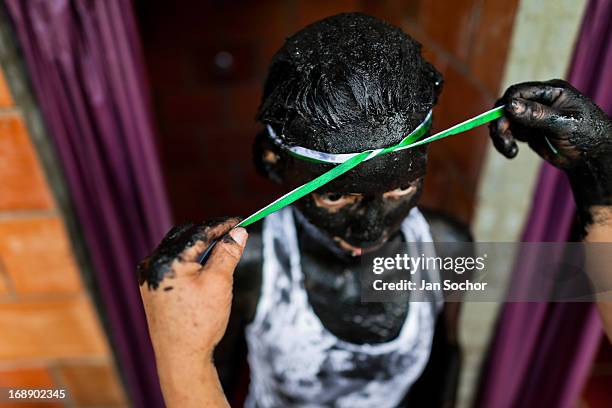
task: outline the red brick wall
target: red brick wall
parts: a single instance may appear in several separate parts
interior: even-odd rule
[[[258,128],[254,119],[267,66],[273,54],[287,36],[309,23],[330,15],[347,11],[361,11],[378,16],[402,27],[424,44],[425,54],[446,77],[446,86],[434,119],[435,128],[441,129],[490,108],[494,102],[502,76],[517,0],[441,0],[389,1],[355,0],[329,1],[314,0],[268,1],[191,1],[173,2],[150,0],[140,2],[141,24],[148,68],[158,120],[161,129],[160,146],[170,198],[177,220],[206,218],[214,215],[247,214],[277,197],[282,191],[256,175],[251,164],[251,144]],[[466,221],[470,221],[473,211],[477,180],[488,140],[484,128],[456,139],[439,142],[432,146],[424,203],[451,213]],[[230,54],[233,61],[228,68],[220,68],[214,61]]]
[[[71,396],[70,404],[19,404],[19,407],[45,406],[111,407],[126,406],[125,398],[117,376],[108,344],[89,296],[82,282],[67,235],[63,219],[52,196],[19,108],[11,97],[3,74],[0,69],[0,178],[1,182],[0,203],[0,387],[27,388],[64,388]],[[15,406],[1,402],[0,407]]]

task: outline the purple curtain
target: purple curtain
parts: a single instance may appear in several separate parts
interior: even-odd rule
[[[484,368],[477,406],[502,408],[519,407],[554,407],[567,408],[575,406],[587,378],[601,338],[601,327],[595,306],[587,303],[508,303],[503,308],[487,362]],[[608,114],[612,114],[612,5],[610,0],[591,0],[586,11],[570,68],[569,81],[581,91],[595,100]],[[546,163],[541,170],[532,208],[522,238],[526,242],[564,241],[568,239],[575,212],[572,194],[565,175]],[[513,287],[528,285],[530,277],[521,275],[520,263],[530,261],[521,259],[513,276]]]
[[[109,323],[111,339],[127,382],[129,394],[136,407],[154,407],[163,406],[135,274],[135,265],[161,239],[171,222],[156,150],[140,44],[131,2],[126,0],[5,0],[6,8],[16,31],[46,126],[55,143],[95,272],[97,283]]]

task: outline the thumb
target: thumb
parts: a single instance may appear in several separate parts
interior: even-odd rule
[[[555,109],[541,103],[517,97],[510,100],[506,108],[506,113],[509,118],[515,122],[527,128],[531,128],[541,130],[546,130],[554,132],[559,130],[559,126],[558,119],[560,115]]]
[[[203,274],[210,273],[223,274],[231,276],[242,255],[248,236],[247,231],[243,228],[234,228],[217,243],[205,265],[202,271]]]

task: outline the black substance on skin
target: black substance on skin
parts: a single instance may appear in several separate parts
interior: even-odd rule
[[[176,226],[169,231],[154,252],[140,263],[137,269],[139,285],[147,284],[149,289],[157,289],[164,278],[174,276],[171,266],[173,261],[180,258],[180,254],[186,249],[192,246],[198,241],[202,241],[208,243],[213,239],[210,235],[212,231],[213,227],[228,221],[230,217],[212,219],[204,223],[196,224],[190,222]]]
[[[284,143],[332,153],[346,153],[390,146],[397,143],[420,124],[434,104],[441,87],[442,77],[421,55],[421,45],[397,28],[365,14],[349,13],[330,17],[309,26],[289,38],[275,56],[270,67],[258,116],[261,122],[272,125]],[[317,193],[361,193],[364,198],[357,204],[333,213],[316,206],[309,195],[295,204],[306,218],[332,239],[338,237],[357,247],[378,245],[396,232],[401,222],[415,204],[420,193],[421,180],[425,174],[428,149],[424,146],[390,154],[367,161],[319,189]],[[311,180],[335,166],[313,163],[295,158],[275,146],[262,134],[257,139],[254,151],[257,168],[273,180],[292,188]],[[419,183],[419,191],[409,200],[382,200],[383,193],[412,184]],[[274,163],[263,162],[262,157],[268,149],[280,158]]]
[[[612,150],[612,121],[596,104],[582,105],[592,107],[578,119],[574,119],[570,129],[578,128],[582,131],[571,132],[568,136],[570,142],[578,150],[580,158],[574,166],[567,171],[578,208],[578,213],[584,227],[600,220],[593,220],[591,209],[595,206],[608,206],[612,205]],[[609,219],[600,221],[609,222]]]
[[[366,248],[379,245],[398,231],[400,224],[417,202],[422,190],[422,180],[425,175],[427,157],[424,150],[413,150],[376,158],[364,163],[342,177],[322,187],[318,192],[319,194],[332,193],[360,193],[362,197],[358,202],[346,206],[332,213],[328,209],[317,206],[311,194],[294,205],[309,222],[315,225],[330,238],[339,237],[354,246]],[[287,174],[287,179],[295,182],[302,176],[307,174],[314,176],[318,173],[296,161],[292,172]],[[413,184],[418,188],[414,194],[395,199],[383,197],[384,193]]]
[[[286,146],[295,145],[330,153],[349,153],[394,145],[419,125],[433,106],[441,89],[442,77],[421,55],[421,45],[397,28],[367,15],[352,13],[330,17],[307,27],[291,37],[276,54],[270,67],[258,116],[260,122],[271,125]],[[388,154],[365,162],[317,190],[317,194],[361,194],[360,201],[333,212],[316,205],[311,194],[296,202],[301,259],[309,301],[326,327],[339,338],[356,343],[384,342],[396,337],[406,317],[407,305],[399,303],[360,303],[359,260],[337,245],[333,238],[341,238],[351,245],[381,253],[396,250],[401,241],[399,230],[401,223],[418,201],[427,164],[427,147],[421,147]],[[266,176],[290,189],[309,181],[331,169],[335,165],[314,163],[292,157],[271,142],[264,131],[258,135],[254,148],[256,167]],[[418,186],[414,194],[396,199],[382,197],[384,193],[411,185]],[[277,159],[273,163],[263,159],[271,154]],[[385,242],[390,242],[378,250],[373,249]]]
[[[373,17],[356,13],[348,13],[330,17],[309,26],[290,37],[274,57],[268,73],[258,117],[259,122],[271,124],[286,145],[296,145],[331,153],[347,153],[389,146],[398,142],[421,122],[434,104],[442,82],[442,76],[420,56],[422,46],[399,29]]]
[[[371,267],[357,258],[339,258],[327,248],[316,240],[310,238],[304,230],[300,228],[299,235],[301,254],[301,265],[304,272],[304,283],[309,302],[317,315],[327,329],[339,338],[355,344],[362,344],[386,342],[397,337],[405,321],[410,305],[406,302],[361,302],[361,275],[371,273]],[[393,256],[397,253],[405,251],[399,232],[389,240],[386,245],[376,252],[374,256]]]
[[[502,118],[490,124],[490,133],[496,148],[507,157],[512,158],[517,154],[518,148],[515,140],[526,141],[531,148],[552,164],[566,171],[570,180],[581,220],[584,227],[592,223],[591,208],[598,205],[612,205],[612,199],[612,150],[612,121],[598,106],[562,79],[543,82],[529,82],[511,86],[497,104],[505,104],[507,118]],[[546,107],[542,113],[526,107],[535,102]],[[546,142],[545,137],[557,148],[558,154],[554,154]]]

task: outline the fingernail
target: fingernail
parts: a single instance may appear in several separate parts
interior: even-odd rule
[[[239,228],[235,228],[230,231],[229,234],[232,238],[235,241],[242,247],[245,245],[248,235],[247,231],[244,228],[240,227]]]
[[[522,101],[515,99],[514,98],[511,102],[511,108],[516,114],[520,114],[524,112],[525,110],[525,105]]]

